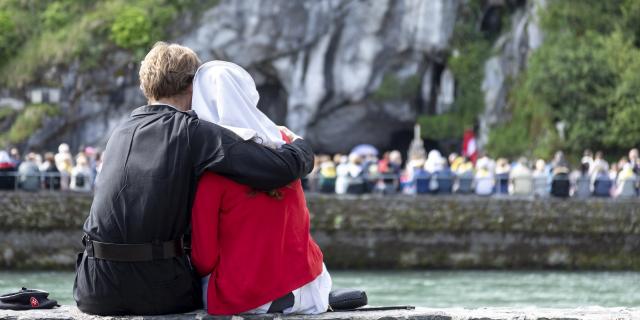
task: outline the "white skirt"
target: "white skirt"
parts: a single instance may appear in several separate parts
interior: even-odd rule
[[[283,310],[283,314],[319,314],[327,311],[329,304],[328,298],[332,287],[332,280],[323,262],[323,269],[321,274],[312,281],[292,292],[294,296],[294,305],[290,308]],[[271,301],[259,307],[245,312],[245,314],[266,314],[271,305]],[[202,278],[203,302],[205,310],[207,307],[207,289],[210,275]]]

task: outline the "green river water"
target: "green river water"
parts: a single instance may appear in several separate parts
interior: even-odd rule
[[[596,272],[516,271],[347,271],[336,271],[331,272],[335,288],[360,288],[366,290],[371,305],[411,305],[436,308],[449,307],[521,307],[525,306],[570,308],[583,306],[624,307],[640,307],[640,272]],[[57,300],[62,304],[73,304],[72,289],[74,274],[70,272],[13,272],[1,271],[0,276],[0,294],[16,291],[21,287],[44,289],[51,293],[50,297]]]

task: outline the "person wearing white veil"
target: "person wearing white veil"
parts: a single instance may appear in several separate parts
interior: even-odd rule
[[[256,139],[263,144],[275,148],[285,143],[279,128],[263,113],[257,107],[259,96],[253,79],[247,71],[235,64],[224,61],[212,61],[202,65],[195,75],[193,89],[192,108],[197,114],[199,118],[226,127],[246,140]]]
[[[265,193],[254,190],[211,173],[206,173],[199,181],[192,213],[192,263],[202,279],[204,308],[211,314],[231,314],[246,313],[257,314],[276,312],[304,314],[315,314],[327,311],[329,293],[331,289],[331,278],[322,261],[322,252],[310,236],[309,225],[309,215],[301,184],[299,180],[287,187]],[[248,72],[236,64],[223,61],[212,61],[202,65],[194,76],[192,107],[200,119],[212,122],[229,129],[246,140],[252,139],[269,147],[276,148],[286,143],[279,127],[257,108],[259,97],[254,81]]]

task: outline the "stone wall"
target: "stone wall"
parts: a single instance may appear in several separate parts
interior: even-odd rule
[[[583,200],[460,197],[362,196],[308,195],[308,203],[312,216],[312,234],[323,250],[326,263],[331,269],[344,268],[359,269],[410,268],[575,269],[640,270],[640,202],[636,200],[591,199]],[[72,268],[75,254],[80,248],[81,228],[91,203],[91,195],[74,193],[38,193],[0,192],[0,268]]]
[[[0,192],[0,268],[22,269],[27,268],[72,268],[75,260],[75,252],[81,251],[81,228],[88,213],[92,199],[91,195],[71,192],[41,192],[37,193],[17,192]]]

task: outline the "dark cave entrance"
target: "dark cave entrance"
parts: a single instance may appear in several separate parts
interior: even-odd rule
[[[257,87],[257,89],[260,95],[260,99],[258,103],[258,108],[268,116],[272,121],[278,125],[285,125],[287,116],[287,100],[288,94],[278,79],[274,77],[266,76],[265,82]]]

